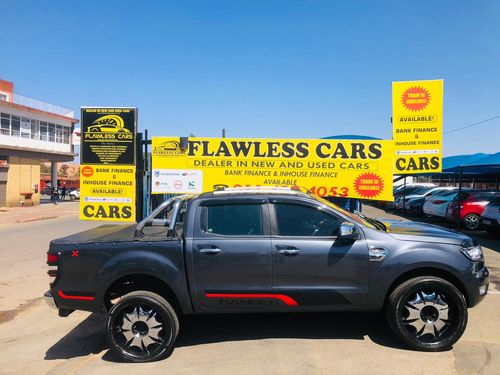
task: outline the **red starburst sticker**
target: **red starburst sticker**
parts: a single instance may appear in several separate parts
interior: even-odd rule
[[[405,108],[411,111],[418,111],[422,110],[427,107],[430,102],[431,98],[430,94],[425,88],[416,86],[408,88],[402,95],[401,102]]]
[[[354,188],[358,195],[364,198],[373,198],[379,195],[382,191],[384,187],[384,183],[381,177],[375,173],[367,172],[369,173],[364,173],[358,176],[354,182]]]
[[[91,177],[93,175],[94,171],[92,167],[90,166],[84,166],[81,171],[82,175],[86,177]]]

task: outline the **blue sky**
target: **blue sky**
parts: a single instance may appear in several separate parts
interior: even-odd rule
[[[315,138],[338,134],[364,134],[384,138],[391,138],[391,81],[426,79],[445,79],[444,130],[447,131],[500,114],[500,2],[488,1],[288,1],[257,0],[249,1],[84,1],[78,2],[1,0],[0,7],[2,31],[0,35],[0,77],[14,82],[18,93],[78,110],[81,105],[137,106],[139,110],[139,127],[155,135],[174,135],[219,136],[221,128],[226,128],[229,137],[272,137]],[[444,155],[500,151],[500,119],[444,136]]]

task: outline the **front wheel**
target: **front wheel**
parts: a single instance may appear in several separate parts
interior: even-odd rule
[[[466,328],[468,315],[466,301],[461,292],[453,285],[447,281],[437,277],[425,276],[411,279],[398,286],[389,297],[386,312],[390,326],[399,338],[406,344],[415,349],[426,351],[439,351],[447,349],[459,339]]]
[[[110,310],[107,318],[105,336],[111,351],[122,360],[129,362],[149,362],[161,359],[167,356],[172,352],[179,330],[179,324],[177,316],[171,305],[162,297],[154,293],[146,291],[136,291],[123,296]]]

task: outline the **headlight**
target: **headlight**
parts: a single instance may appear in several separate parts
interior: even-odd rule
[[[472,261],[478,261],[483,260],[483,253],[482,249],[480,245],[476,243],[472,244],[468,243],[467,244],[465,240],[463,244],[462,242],[462,248],[461,250],[464,255]]]

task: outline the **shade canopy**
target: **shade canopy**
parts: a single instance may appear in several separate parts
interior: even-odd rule
[[[493,174],[500,173],[500,152],[493,154],[488,154],[480,153],[469,155],[460,155],[443,158],[443,173],[458,173],[462,168],[462,173],[470,175]]]

